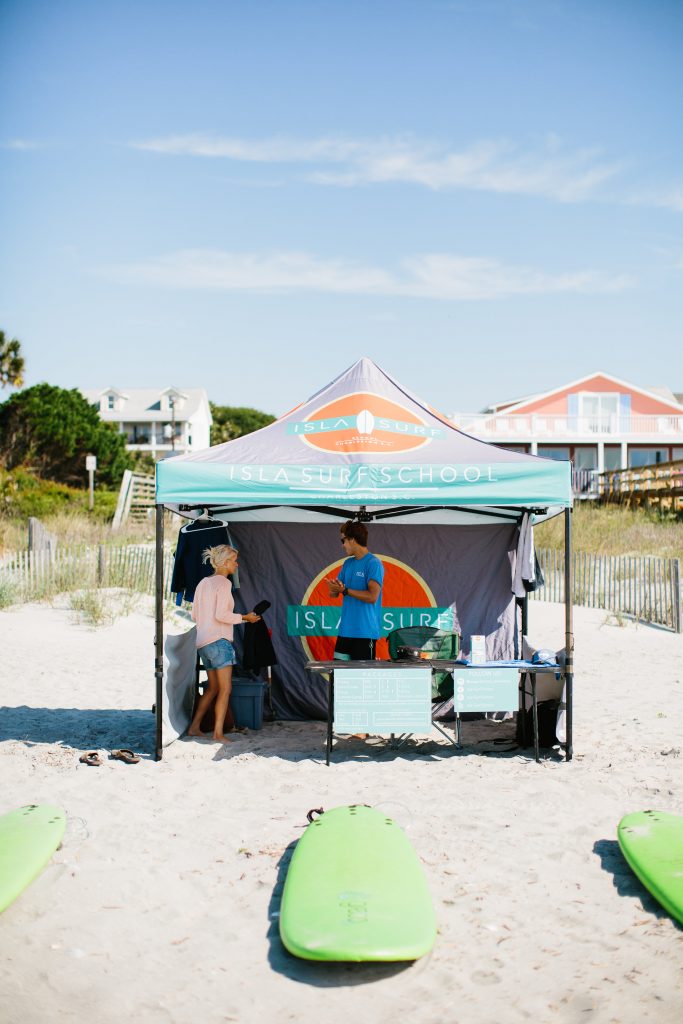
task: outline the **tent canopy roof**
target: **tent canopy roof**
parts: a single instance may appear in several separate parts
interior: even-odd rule
[[[156,501],[185,512],[202,505],[226,513],[226,518],[268,521],[318,521],[353,517],[361,507],[368,518],[429,523],[458,521],[461,517],[500,522],[500,517],[516,519],[524,509],[533,509],[541,519],[572,505],[570,464],[501,449],[464,433],[367,358],[362,358],[304,403],[257,432],[199,452],[165,460],[157,464]]]

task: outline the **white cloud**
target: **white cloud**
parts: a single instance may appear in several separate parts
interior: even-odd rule
[[[564,202],[576,202],[589,198],[600,186],[618,173],[618,165],[600,162],[598,154],[593,151],[566,154],[543,151],[539,154],[525,154],[506,143],[481,142],[461,152],[440,154],[424,150],[399,148],[379,154],[367,153],[348,171],[337,174],[316,173],[312,178],[320,183],[352,185],[368,182],[398,182],[420,184],[435,190],[461,188],[512,194],[538,195]]]
[[[524,151],[508,142],[482,140],[459,151],[450,151],[441,146],[421,141],[409,136],[372,139],[354,139],[331,137],[305,140],[279,136],[258,140],[249,140],[200,134],[158,138],[130,143],[135,148],[165,154],[221,158],[244,162],[336,165],[334,170],[308,170],[307,178],[319,184],[351,187],[360,184],[398,182],[416,184],[436,190],[463,188],[516,194],[539,195],[564,202],[581,201],[593,195],[599,187],[618,174],[621,165],[603,160],[597,150],[564,151],[557,136],[549,136],[539,151]]]
[[[632,282],[624,276],[613,277],[589,270],[552,274],[526,267],[506,266],[495,261],[450,254],[423,254],[404,260],[396,271],[341,260],[325,259],[304,252],[244,253],[209,250],[187,250],[169,254],[152,261],[120,267],[103,268],[102,273],[121,282],[148,284],[166,288],[204,289],[224,291],[305,292],[425,298],[450,301],[481,300],[532,294],[613,292],[625,289]]]
[[[133,148],[165,154],[222,158],[252,162],[275,163],[331,161],[337,162],[349,159],[365,144],[343,139],[327,138],[308,140],[299,140],[283,136],[277,136],[260,140],[247,140],[196,133],[187,135],[171,136],[130,143]]]
[[[640,193],[632,196],[629,202],[633,205],[656,207],[672,210],[676,212],[683,212],[683,185],[665,187],[659,190],[652,190],[645,193]]]
[[[41,148],[41,144],[33,140],[21,139],[18,138],[9,140],[0,144],[0,148],[17,151],[26,151],[35,150]]]

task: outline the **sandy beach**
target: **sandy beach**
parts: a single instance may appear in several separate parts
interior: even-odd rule
[[[0,725],[1,813],[26,803],[57,803],[69,816],[65,840],[46,870],[1,917],[0,1016],[6,1024],[83,1021],[200,1022],[346,1022],[355,1016],[385,1024],[402,1017],[420,1024],[515,1024],[526,1021],[672,1024],[683,1019],[683,932],[645,891],[621,859],[615,829],[624,813],[649,808],[683,814],[683,639],[668,632],[585,609],[576,609],[575,758],[570,764],[552,751],[537,765],[529,750],[491,751],[489,742],[505,724],[464,724],[462,751],[451,746],[437,734],[394,750],[382,741],[339,740],[329,769],[324,764],[324,723],[270,723],[227,746],[180,739],[154,763],[153,621],[147,606],[98,629],[80,623],[64,603],[13,607],[0,613],[4,668]],[[428,876],[440,929],[431,955],[409,965],[326,965],[301,962],[285,952],[278,937],[278,909],[286,865],[311,809],[349,803],[378,805],[406,829]],[[530,634],[538,646],[563,647],[563,607],[533,603]],[[130,746],[143,756],[135,766],[110,759],[108,752]],[[100,768],[78,764],[82,752],[98,748],[104,757]]]

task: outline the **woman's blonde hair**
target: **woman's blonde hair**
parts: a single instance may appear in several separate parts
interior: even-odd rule
[[[238,550],[228,545],[217,545],[217,546],[206,548],[202,553],[202,559],[203,563],[210,563],[214,570],[226,564],[233,556],[238,554]]]

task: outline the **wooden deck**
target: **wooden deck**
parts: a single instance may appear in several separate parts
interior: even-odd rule
[[[599,500],[610,503],[616,503],[630,507],[652,507],[664,511],[683,512],[683,459],[655,465],[611,471],[600,474],[599,481]]]

